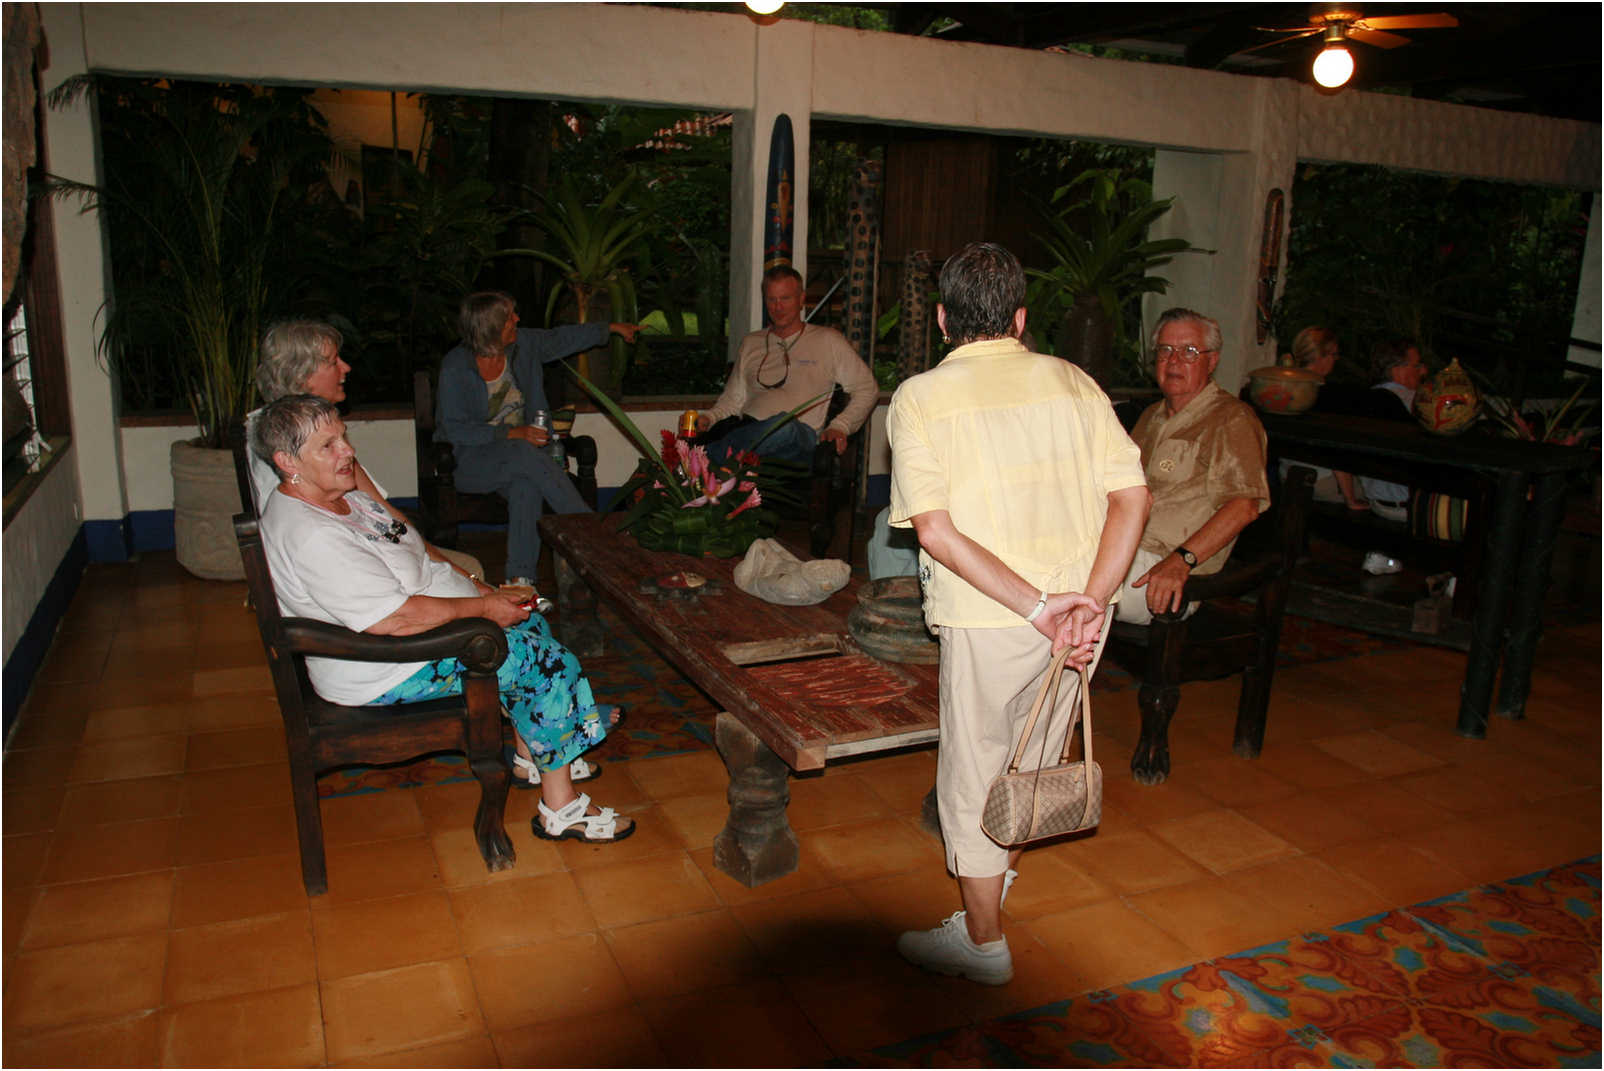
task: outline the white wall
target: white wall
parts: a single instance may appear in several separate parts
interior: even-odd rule
[[[75,461],[70,444],[65,455],[46,475],[5,529],[0,541],[0,602],[3,607],[3,637],[4,659],[8,660],[27,626],[39,602],[79,530],[79,510]]]
[[[172,486],[169,468],[170,443],[194,437],[197,433],[193,426],[123,427],[122,449],[127,467],[129,510],[164,510],[172,508]],[[347,424],[350,439],[367,471],[396,499],[417,496],[417,473],[412,420],[399,418],[384,420],[353,420]],[[605,414],[584,411],[576,416],[573,434],[593,436],[598,446],[597,483],[603,489],[622,485],[633,472],[640,456],[637,449]],[[889,451],[884,430],[885,406],[881,404],[872,416],[868,474],[880,475],[890,472]],[[651,444],[658,444],[661,430],[675,430],[681,408],[635,411],[628,413]]]

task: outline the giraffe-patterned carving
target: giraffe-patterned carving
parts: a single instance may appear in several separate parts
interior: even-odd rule
[[[847,290],[845,298],[844,335],[863,360],[872,367],[876,313],[875,296],[880,228],[881,165],[878,160],[866,159],[858,163],[849,199],[847,259]]]
[[[901,298],[901,315],[898,345],[897,366],[899,382],[928,369],[930,354],[930,319],[929,294],[931,283],[931,258],[928,250],[914,250],[905,258]]]

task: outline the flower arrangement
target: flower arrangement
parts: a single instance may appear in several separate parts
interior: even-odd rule
[[[713,466],[703,446],[692,446],[665,429],[656,466],[643,459],[633,477],[621,488],[619,497],[629,505],[620,527],[631,531],[646,549],[727,557],[743,554],[755,539],[771,536],[778,524],[770,511],[760,509],[763,499],[756,482],[760,458],[749,451],[733,455],[724,465]]]
[[[772,511],[762,508],[766,492],[759,489],[761,459],[752,451],[736,454],[720,465],[713,465],[704,447],[691,445],[665,430],[656,449],[628,416],[601,389],[569,366],[569,371],[634,443],[643,457],[634,474],[620,489],[614,502],[628,504],[621,527],[634,533],[643,548],[728,558],[744,554],[754,540],[773,535],[778,523]],[[821,394],[788,412],[791,419],[826,396]],[[782,462],[770,462],[776,470],[796,469]],[[785,497],[770,484],[769,498]]]

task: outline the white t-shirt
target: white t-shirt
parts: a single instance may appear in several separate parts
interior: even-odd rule
[[[340,625],[360,632],[393,613],[411,596],[470,597],[477,593],[474,583],[444,563],[429,559],[418,531],[409,527],[404,536],[394,532],[394,520],[381,504],[358,490],[343,496],[354,512],[348,517],[339,516],[276,491],[267,496],[261,520],[261,535],[282,613]],[[386,663],[307,657],[308,674],[317,693],[335,704],[362,705],[375,699],[417,672],[425,663]]]

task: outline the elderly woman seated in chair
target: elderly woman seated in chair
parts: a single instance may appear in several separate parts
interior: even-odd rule
[[[516,732],[518,758],[540,772],[541,801],[532,831],[541,838],[609,842],[629,836],[635,824],[609,808],[598,809],[574,787],[569,765],[603,740],[618,718],[612,708],[598,705],[574,655],[556,641],[543,617],[531,613],[530,591],[493,591],[428,556],[420,536],[357,486],[357,462],[334,404],[312,395],[290,395],[265,406],[253,425],[252,450],[276,469],[281,480],[262,507],[262,539],[283,612],[380,635],[413,635],[460,618],[486,617],[505,630],[509,652],[497,675],[501,699]],[[464,669],[456,659],[402,665],[311,657],[306,661],[313,686],[326,700],[347,705],[377,705],[413,702],[462,691]]]

